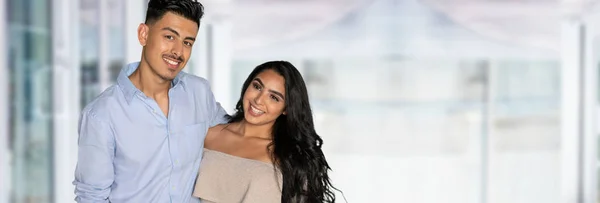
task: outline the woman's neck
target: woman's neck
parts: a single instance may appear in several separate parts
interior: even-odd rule
[[[259,125],[254,125],[249,123],[244,120],[243,120],[241,121],[240,121],[236,130],[238,133],[244,137],[249,138],[272,139],[272,130],[273,124]]]

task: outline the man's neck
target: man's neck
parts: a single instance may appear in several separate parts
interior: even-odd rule
[[[157,97],[162,97],[168,95],[168,92],[171,87],[172,81],[162,79],[157,75],[147,66],[144,66],[140,65],[129,77],[134,86],[143,92],[147,96],[152,98],[156,100]]]

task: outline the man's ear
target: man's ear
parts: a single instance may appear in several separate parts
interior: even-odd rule
[[[140,45],[145,46],[147,42],[148,34],[149,30],[149,26],[143,23],[140,23],[137,30],[138,36],[138,38]]]

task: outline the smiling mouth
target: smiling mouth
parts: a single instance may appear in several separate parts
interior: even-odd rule
[[[177,60],[170,59],[166,57],[163,57],[163,60],[168,64],[170,68],[174,69],[178,67],[181,62]]]
[[[251,103],[249,108],[250,110],[250,111],[253,115],[258,116],[264,114],[265,112],[260,110],[252,105]]]

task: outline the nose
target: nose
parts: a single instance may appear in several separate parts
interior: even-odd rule
[[[263,96],[262,91],[261,93],[257,95],[254,99],[254,101],[255,103],[261,105],[259,104],[263,104]]]
[[[175,43],[175,44],[172,50],[172,54],[176,56],[176,58],[178,58],[182,56],[183,52],[183,46],[181,44]]]

